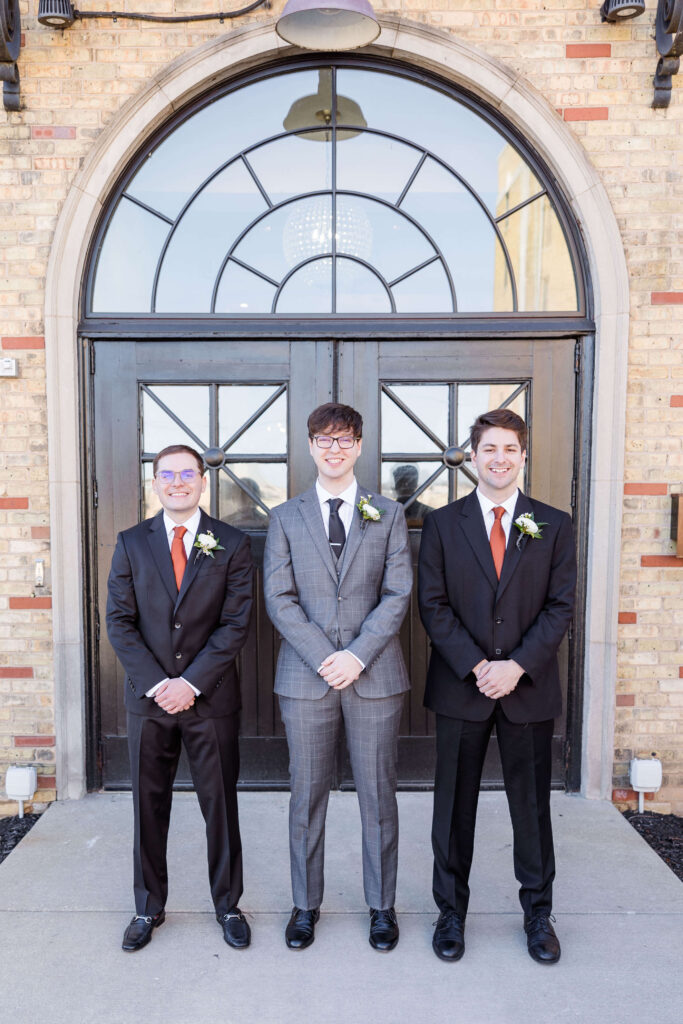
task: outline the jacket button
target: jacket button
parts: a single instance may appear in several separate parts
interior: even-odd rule
[[[182,658],[182,653],[179,652],[175,654],[176,661]],[[498,652],[496,653],[501,653],[499,652]]]
[[[497,655],[501,655],[502,653],[502,649],[499,649],[499,648],[495,650],[495,654]],[[179,655],[176,655],[176,657],[179,657]]]
[[[502,618],[496,618],[495,621],[496,624],[502,624],[503,620]],[[178,625],[175,627],[178,628]]]
[[[177,622],[173,624],[175,629],[180,629],[181,627],[181,623]]]
[[[339,595],[337,599],[339,601],[337,602],[341,602],[342,601],[342,597],[340,596]]]

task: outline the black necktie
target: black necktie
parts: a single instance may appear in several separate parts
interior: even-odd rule
[[[346,538],[344,526],[339,514],[339,508],[342,503],[342,499],[338,498],[328,499],[330,509],[329,524],[329,540],[331,548],[336,560],[340,558],[342,553]]]

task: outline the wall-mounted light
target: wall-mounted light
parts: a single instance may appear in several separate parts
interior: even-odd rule
[[[19,805],[19,817],[24,818],[24,802],[32,799],[37,786],[37,772],[34,766],[13,765],[7,768],[5,784],[6,794],[10,800],[16,800]]]
[[[605,0],[600,11],[602,20],[613,22],[627,19],[638,16],[644,12],[646,8],[645,0]]]
[[[305,49],[316,50],[348,50],[368,45],[380,35],[380,27],[373,9],[368,0],[288,0],[276,27],[276,31],[285,41]]]
[[[145,13],[109,11],[82,11],[74,8],[70,0],[39,0],[38,21],[48,27],[64,29],[69,27],[77,20],[92,19],[131,20],[147,21],[161,23],[182,23],[215,20],[223,22],[248,13],[261,6],[270,7],[270,0],[256,0],[243,8],[237,10],[185,16],[150,15]]]
[[[642,815],[644,808],[644,792],[657,792],[661,787],[663,778],[661,762],[653,752],[651,758],[633,758],[629,765],[629,774],[632,789],[638,793],[638,812]]]

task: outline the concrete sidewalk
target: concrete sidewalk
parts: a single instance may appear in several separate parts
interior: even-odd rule
[[[240,796],[247,887],[241,905],[250,918],[254,937],[250,950],[236,953],[225,945],[209,899],[202,821],[194,795],[175,794],[169,853],[170,894],[167,920],[148,947],[136,954],[123,954],[119,941],[131,915],[131,800],[124,794],[93,795],[79,802],[54,804],[0,868],[0,1021],[4,1024],[158,1024],[300,1024],[447,1024],[546,1024],[569,1021],[591,1024],[679,1024],[683,1018],[683,886],[612,806],[561,794],[552,796],[558,874],[554,910],[564,954],[558,966],[540,966],[528,957],[512,868],[511,833],[504,794],[481,796],[465,959],[454,965],[437,960],[430,946],[436,912],[431,899],[430,794],[400,793],[401,849],[397,906],[401,928],[400,945],[389,955],[378,954],[367,944],[368,918],[362,895],[358,809],[354,794],[332,793],[328,818],[325,903],[313,947],[298,954],[285,949],[283,932],[291,906],[287,845],[287,793],[247,793]]]

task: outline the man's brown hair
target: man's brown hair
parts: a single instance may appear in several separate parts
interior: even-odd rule
[[[482,435],[488,429],[494,426],[516,432],[522,453],[527,450],[528,436],[528,430],[524,420],[510,409],[496,409],[482,414],[477,417],[471,429],[471,448],[475,453],[478,449]]]
[[[181,444],[171,445],[166,447],[155,456],[153,463],[153,475],[156,476],[159,462],[165,456],[183,453],[189,454],[196,460],[200,474],[203,476],[205,472],[205,468],[202,457],[197,451],[188,445]]]
[[[354,409],[347,405],[336,403],[326,403],[313,410],[308,419],[308,431],[310,439],[326,430],[347,431],[355,438],[362,438],[362,416]]]

